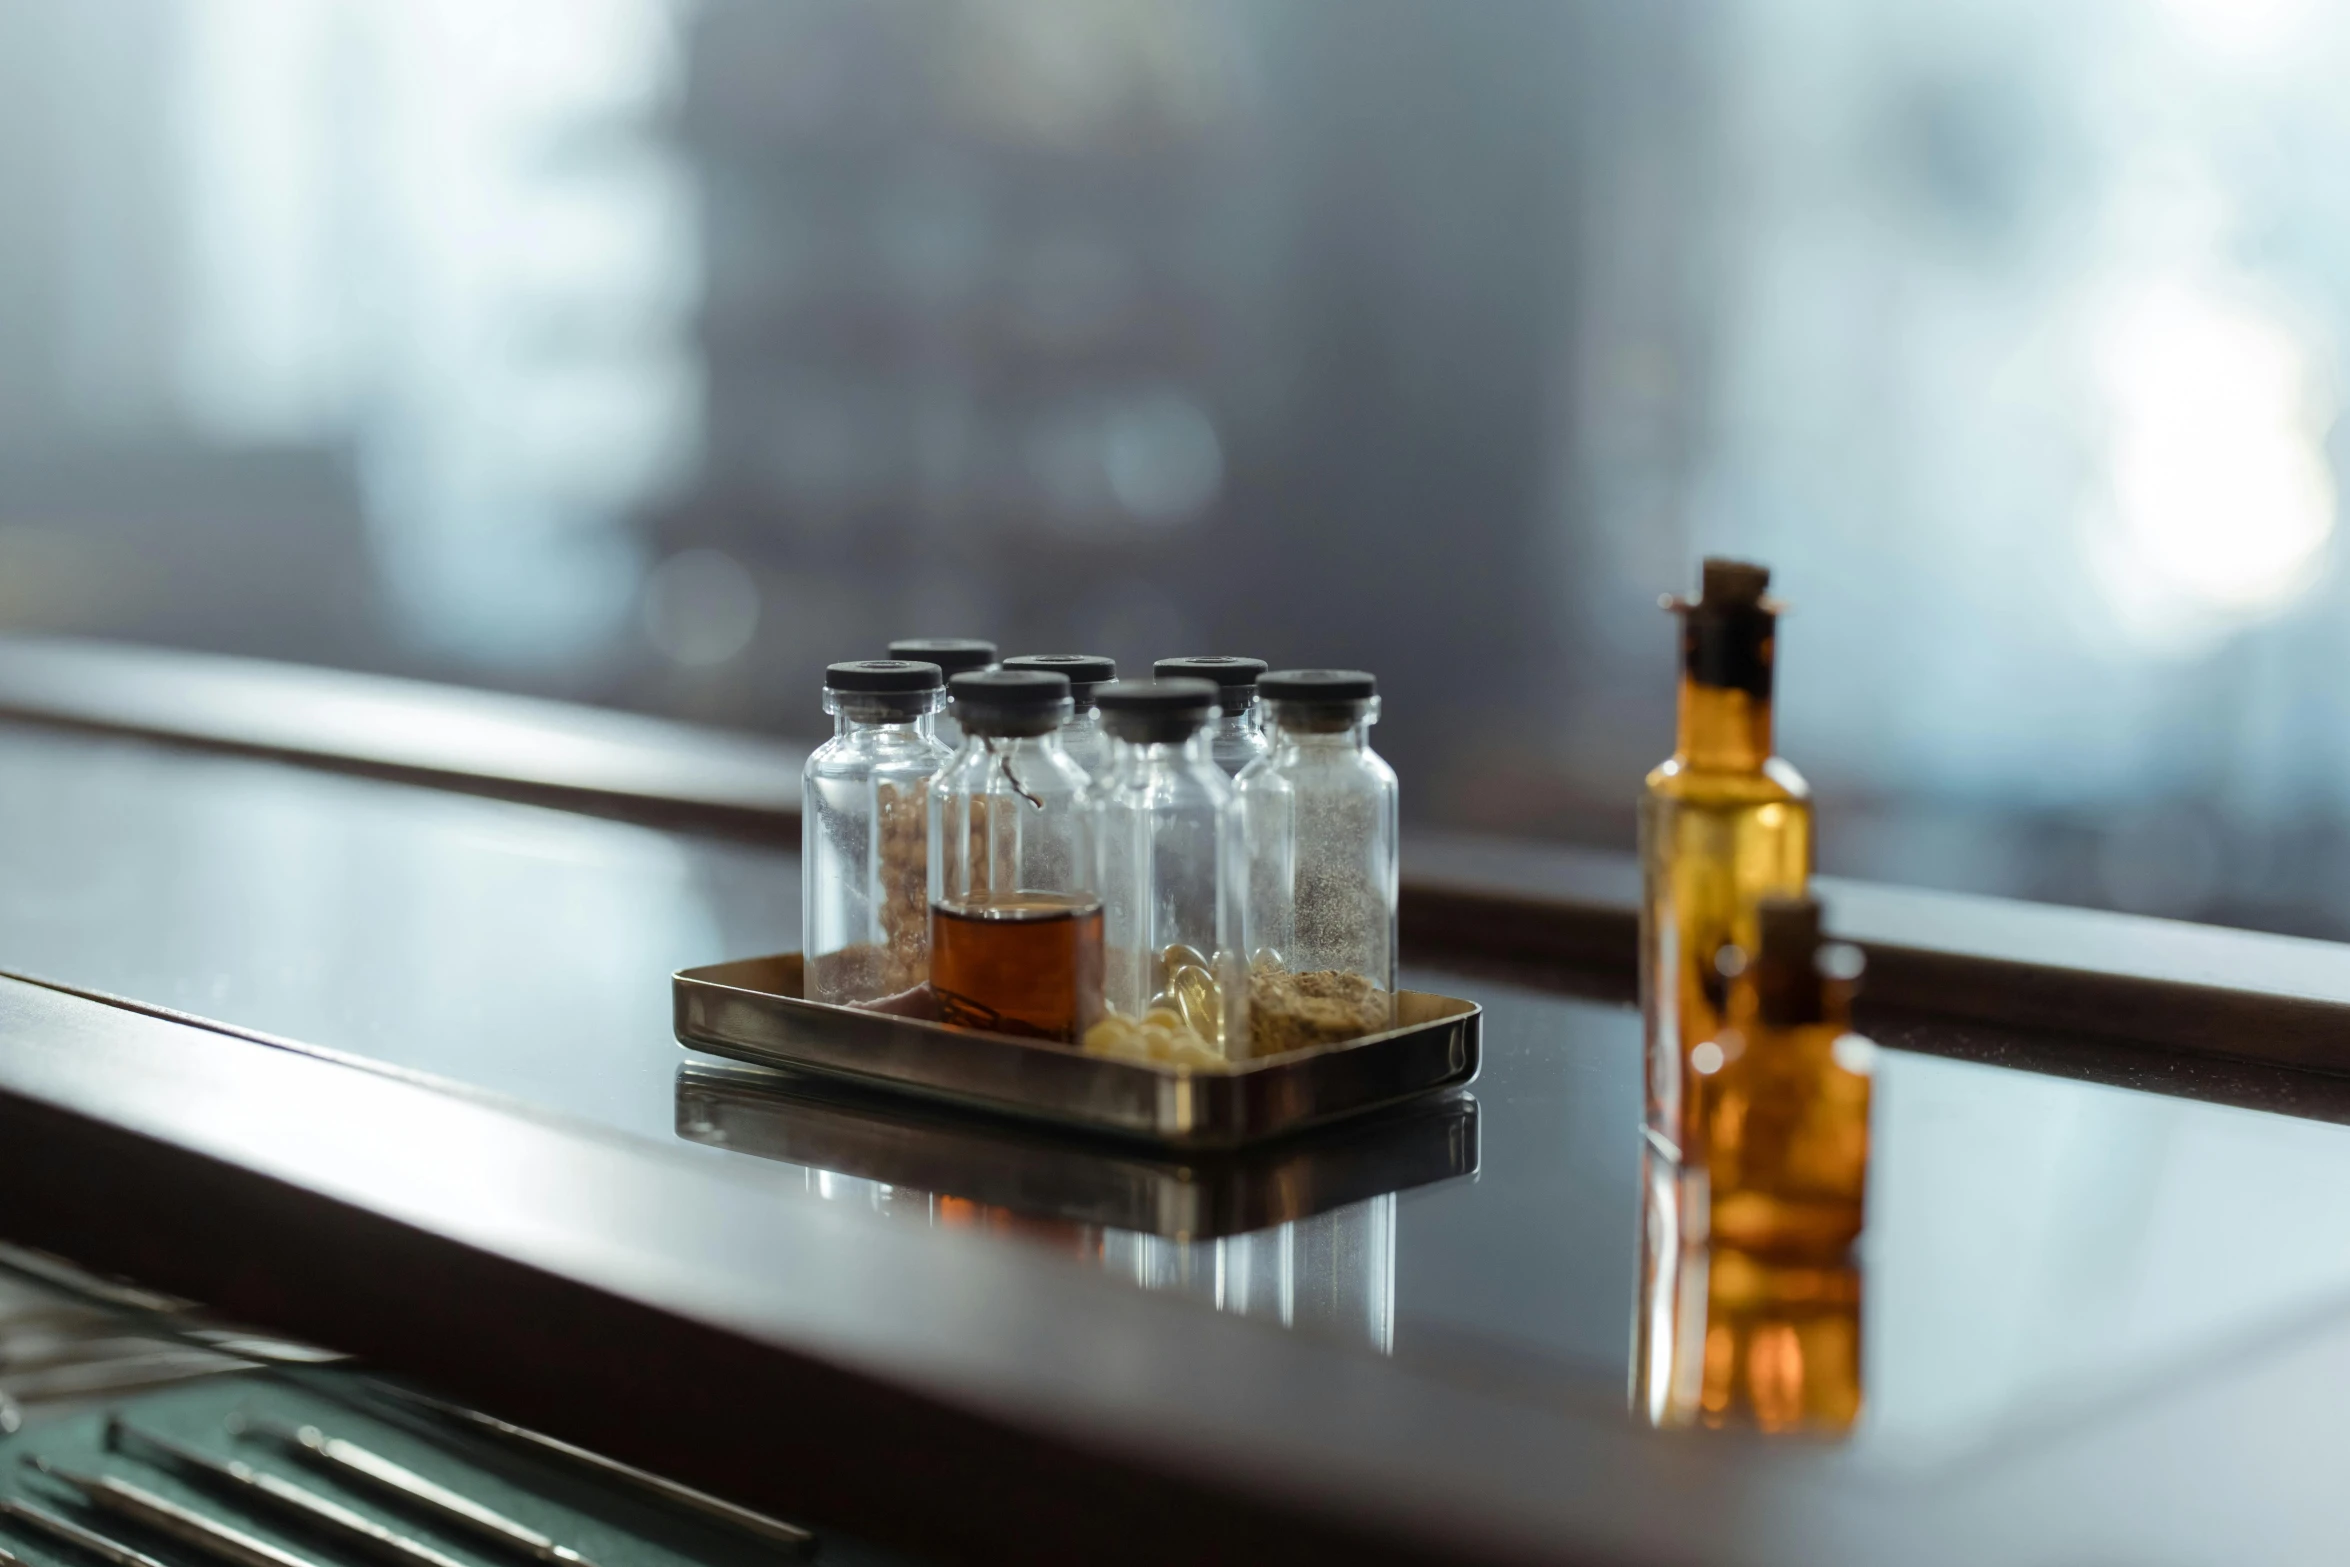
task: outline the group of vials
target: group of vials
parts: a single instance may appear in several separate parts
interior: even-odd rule
[[[963,638],[892,642],[888,658],[829,665],[823,695],[835,735],[811,755],[804,776],[803,938],[806,997],[1201,1069],[1380,1032],[1393,1021],[1397,870],[1397,778],[1367,742],[1379,705],[1373,676],[1349,670],[1268,671],[1265,661],[1232,655],[1160,659],[1149,681],[1120,681],[1112,659],[1076,653],[998,657],[993,644]]]
[[[1698,597],[1666,601],[1683,623],[1676,753],[1648,776],[1642,810],[1643,908],[1641,965],[1650,1157],[1634,1399],[1657,1424],[1754,1423],[1767,1430],[1844,1430],[1858,1415],[1861,1391],[1858,1260],[1868,1166],[1872,1047],[1850,1031],[1850,1006],[1862,967],[1857,950],[1823,938],[1821,905],[1808,892],[1813,856],[1813,807],[1803,779],[1774,752],[1772,712],[1778,606],[1767,596],[1768,572],[1746,562],[1707,559]]]

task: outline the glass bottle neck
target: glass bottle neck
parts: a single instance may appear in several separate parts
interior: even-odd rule
[[[1140,770],[1182,771],[1203,764],[1210,765],[1203,743],[1207,730],[1203,728],[1186,739],[1178,741],[1132,741],[1111,737],[1109,755],[1113,773],[1121,775]]]
[[[924,714],[911,716],[865,717],[856,716],[846,711],[835,711],[835,737],[863,736],[928,740],[935,736],[935,714]]]
[[[1312,753],[1359,752],[1368,750],[1370,722],[1367,718],[1336,726],[1322,724],[1298,725],[1286,724],[1276,717],[1267,727],[1267,737],[1275,751],[1296,751]]]
[[[1741,689],[1703,684],[1684,675],[1680,688],[1675,760],[1693,769],[1758,772],[1774,752],[1771,699]]]
[[[1067,729],[1065,725],[1041,734],[1012,736],[982,734],[965,729],[962,745],[963,753],[1000,756],[1032,756],[1040,754],[1062,754],[1064,750],[1063,737]]]

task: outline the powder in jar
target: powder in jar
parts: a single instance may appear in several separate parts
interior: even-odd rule
[[[893,999],[925,983],[928,977],[927,783],[904,786],[885,782],[876,786],[874,833],[876,837],[873,924],[880,941],[854,944],[811,958],[810,995],[817,999],[856,997],[854,1004]]]
[[[923,982],[928,976],[929,923],[927,845],[928,781],[907,788],[885,782],[876,789],[880,908],[877,913],[890,975],[889,990],[898,991]]]
[[[1335,969],[1291,972],[1260,960],[1250,973],[1249,1013],[1252,1053],[1260,1057],[1347,1040],[1386,1030],[1392,1021],[1392,998],[1388,992],[1360,974]]]

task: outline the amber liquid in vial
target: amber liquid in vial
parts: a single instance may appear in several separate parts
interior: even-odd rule
[[[1103,914],[1099,900],[1056,893],[1024,892],[967,904],[932,903],[930,925],[930,982],[945,1021],[959,1026],[1074,1043],[1098,1013],[1103,967]]]

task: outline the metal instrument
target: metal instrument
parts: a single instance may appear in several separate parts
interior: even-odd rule
[[[165,1567],[156,1559],[113,1540],[67,1518],[17,1498],[0,1498],[0,1514],[107,1561],[113,1567]]]
[[[307,1559],[117,1477],[83,1475],[56,1467],[43,1458],[29,1457],[24,1461],[36,1470],[76,1489],[90,1504],[235,1567],[317,1567]]]
[[[698,1516],[738,1529],[776,1546],[795,1551],[811,1548],[816,1537],[808,1530],[525,1427],[405,1389],[391,1389],[397,1396],[476,1430],[507,1441],[532,1452],[556,1458],[636,1488]]]
[[[579,1553],[547,1536],[347,1440],[327,1437],[315,1426],[294,1426],[234,1417],[230,1429],[257,1434],[289,1445],[296,1453],[342,1477],[413,1506],[482,1539],[556,1567],[594,1567]]]
[[[390,1528],[326,1496],[236,1460],[219,1458],[128,1424],[117,1416],[108,1418],[107,1443],[115,1447],[123,1437],[166,1456],[171,1462],[289,1519],[401,1567],[469,1567],[456,1558]]]

